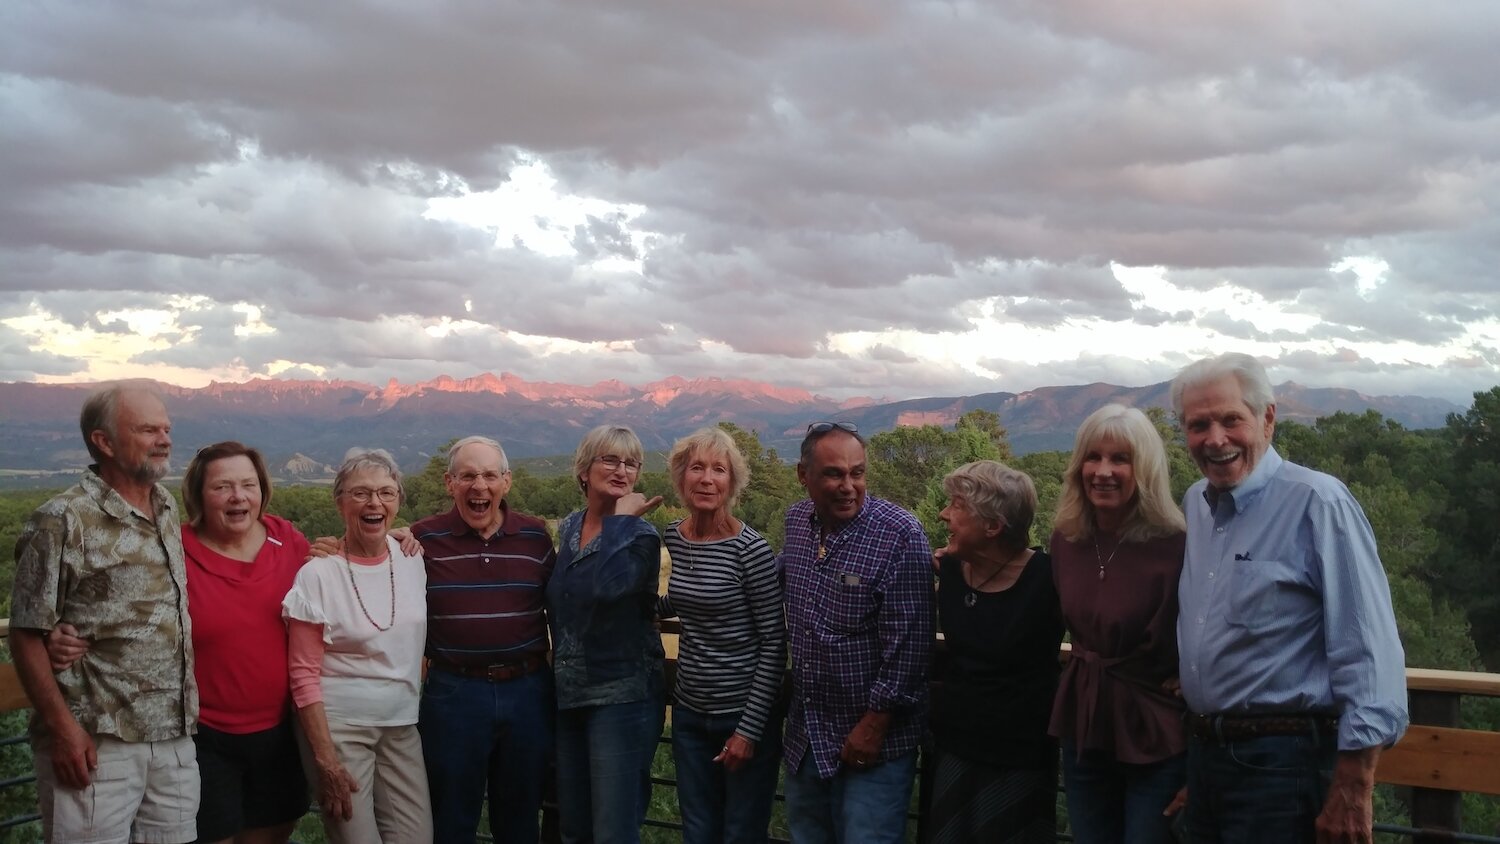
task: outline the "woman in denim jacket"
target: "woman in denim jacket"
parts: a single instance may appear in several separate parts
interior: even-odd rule
[[[556,735],[558,791],[562,839],[569,844],[637,842],[650,794],[650,767],[664,718],[663,647],[653,622],[660,565],[660,537],[641,516],[661,503],[660,495],[649,500],[634,490],[643,454],[641,442],[628,427],[600,426],[584,437],[574,457],[574,472],[586,497],[586,508],[566,516],[559,528],[557,565],[547,588],[547,603],[553,641],[558,718]]]

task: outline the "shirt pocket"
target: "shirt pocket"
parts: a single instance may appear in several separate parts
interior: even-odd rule
[[[836,581],[825,595],[827,603],[821,614],[821,625],[832,633],[843,635],[855,634],[874,628],[877,618],[878,595],[872,585],[861,582],[850,582],[852,575],[839,574]]]
[[[1251,631],[1263,631],[1273,627],[1281,616],[1279,612],[1283,596],[1296,587],[1300,579],[1297,568],[1293,563],[1282,560],[1235,560],[1232,564],[1226,620],[1231,625]]]

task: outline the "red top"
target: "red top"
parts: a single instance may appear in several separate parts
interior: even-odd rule
[[[1186,751],[1182,720],[1183,700],[1163,689],[1163,682],[1178,675],[1177,621],[1178,587],[1185,546],[1184,534],[1116,546],[1113,535],[1099,537],[1098,552],[1094,542],[1072,543],[1055,531],[1051,539],[1052,570],[1063,616],[1071,636],[1072,656],[1064,668],[1051,715],[1050,734],[1073,742],[1078,752],[1085,749],[1102,750],[1123,763],[1142,764],[1157,762]],[[1105,560],[1105,577],[1099,578],[1100,560]]]
[[[282,602],[310,551],[307,539],[288,521],[269,514],[261,518],[268,537],[252,564],[228,558],[204,546],[191,526],[183,525],[182,535],[188,574],[187,580],[196,676],[200,692],[200,722],[213,729],[238,735],[270,729],[284,720],[290,711],[286,628],[281,616]]]

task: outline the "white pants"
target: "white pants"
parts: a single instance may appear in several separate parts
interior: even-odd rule
[[[330,719],[328,725],[340,762],[360,786],[352,795],[353,815],[349,821],[322,815],[325,832],[330,844],[431,844],[433,837],[431,806],[420,736],[415,725],[378,727],[349,725]],[[308,782],[316,793],[319,774],[300,728],[298,738]]]

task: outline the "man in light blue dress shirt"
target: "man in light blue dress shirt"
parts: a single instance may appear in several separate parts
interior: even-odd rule
[[[1188,525],[1187,550],[1181,578],[1178,628],[1182,691],[1190,712],[1187,826],[1190,840],[1212,842],[1371,841],[1373,777],[1379,752],[1400,738],[1407,724],[1404,652],[1397,633],[1387,581],[1369,522],[1347,488],[1333,477],[1283,460],[1271,446],[1276,404],[1264,368],[1249,355],[1227,354],[1188,365],[1172,383],[1172,400],[1192,456],[1205,477],[1188,490],[1183,503]]]

